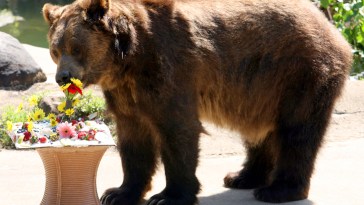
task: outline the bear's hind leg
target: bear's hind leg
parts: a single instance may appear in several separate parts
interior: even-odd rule
[[[337,92],[340,88],[340,83],[337,79],[333,79],[320,88],[302,95],[304,97],[298,97],[299,93],[292,95],[287,95],[282,104],[282,109],[277,124],[277,141],[279,149],[276,165],[272,175],[272,181],[271,185],[261,188],[255,190],[254,195],[256,199],[267,202],[279,203],[307,199],[310,186],[310,179],[313,172],[315,160],[323,139],[333,109],[333,105],[338,93]]]
[[[252,146],[246,143],[247,153],[247,158],[242,170],[235,172],[228,173],[224,179],[224,185],[229,188],[242,189],[252,189],[260,187],[269,185],[270,179],[270,174],[274,167],[275,156],[275,152],[274,137],[272,133],[269,133],[265,140],[260,144]]]
[[[129,118],[122,121],[122,123],[117,123],[118,133],[119,138],[118,141],[118,148],[121,156],[124,179],[122,185],[119,187],[106,190],[100,200],[102,205],[137,205],[144,194],[151,189],[151,180],[156,168],[157,160],[157,147],[155,138],[151,137],[150,131],[143,126],[139,120]]]
[[[280,153],[279,153],[276,166],[272,176],[273,181],[270,186],[256,189],[254,195],[257,199],[261,201],[277,203],[300,200],[307,198],[310,184],[311,175],[313,171],[315,158],[318,151],[323,133],[317,130],[321,129],[312,124],[304,124],[291,127],[281,128],[280,133],[282,139],[280,139]]]

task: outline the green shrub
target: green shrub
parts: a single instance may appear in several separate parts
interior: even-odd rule
[[[12,106],[5,106],[1,111],[2,115],[0,117],[0,144],[2,147],[9,148],[13,148],[14,146],[11,139],[6,132],[7,128],[7,122],[24,122],[27,118],[27,113],[22,109],[20,109],[20,106],[16,107]]]
[[[328,18],[330,18],[343,35],[352,46],[353,50],[354,57],[354,61],[351,73],[353,76],[364,71],[364,5],[363,0],[315,0],[315,2],[319,2],[322,8],[327,14]]]
[[[11,139],[7,134],[4,129],[3,130],[0,124],[0,148],[2,147],[8,149],[15,148],[15,147]]]
[[[1,111],[2,115],[1,116],[1,123],[5,124],[7,121],[14,122],[25,122],[27,119],[27,111],[23,109],[19,109],[20,105],[18,108],[13,106],[5,106]]]
[[[79,102],[77,104],[74,108],[76,117],[85,117],[89,116],[93,114],[99,119],[103,119],[105,118],[104,113],[106,109],[106,105],[105,101],[102,97],[94,96],[90,90],[83,95],[79,98]]]

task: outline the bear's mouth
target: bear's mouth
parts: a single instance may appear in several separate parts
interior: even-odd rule
[[[83,84],[84,89],[85,88],[89,87],[90,83],[85,79],[80,79]]]

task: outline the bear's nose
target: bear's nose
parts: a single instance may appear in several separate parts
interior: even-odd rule
[[[59,85],[63,85],[70,82],[71,77],[71,73],[68,71],[60,71],[62,72],[58,72],[56,75],[56,81]]]

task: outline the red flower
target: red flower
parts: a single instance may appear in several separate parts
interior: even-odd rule
[[[59,124],[61,122],[61,118],[59,117],[57,117],[56,120]]]
[[[78,139],[85,139],[87,137],[87,133],[84,131],[80,131],[78,134]]]
[[[80,88],[73,84],[72,84],[67,88],[69,89],[67,89],[69,93],[74,94],[78,93],[77,92],[82,95],[82,90]]]
[[[47,139],[46,137],[42,137],[40,138],[39,139],[40,143],[44,143],[48,140]]]
[[[24,136],[23,141],[29,141],[31,137],[31,133],[28,131],[24,133]]]
[[[78,123],[78,121],[76,120],[71,120],[72,125],[74,125]]]

